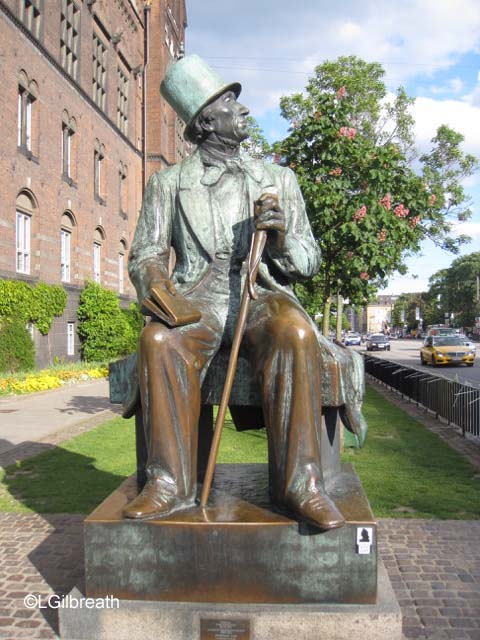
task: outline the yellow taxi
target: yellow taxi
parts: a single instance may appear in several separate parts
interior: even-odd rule
[[[460,335],[450,335],[446,336],[431,336],[427,337],[421,349],[420,356],[422,364],[442,365],[453,364],[465,364],[470,367],[474,365],[475,355],[475,348],[465,345],[465,341]]]

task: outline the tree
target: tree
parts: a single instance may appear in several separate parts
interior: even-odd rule
[[[272,149],[264,135],[262,130],[253,116],[247,116],[248,126],[248,138],[241,143],[242,149],[248,153],[251,156],[255,158],[268,158],[272,153]]]
[[[417,175],[410,166],[413,156],[413,120],[407,109],[413,102],[400,87],[393,102],[386,103],[386,88],[383,80],[384,72],[380,64],[367,62],[352,56],[328,61],[317,67],[303,94],[296,94],[281,99],[282,116],[292,123],[288,137],[274,148],[295,172],[304,196],[311,226],[323,252],[322,270],[317,281],[323,300],[324,334],[328,329],[329,307],[333,294],[340,293],[354,304],[364,304],[395,270],[405,273],[405,257],[419,251],[422,239],[428,238],[454,253],[467,238],[449,235],[451,228],[445,216],[455,208],[456,216],[465,219],[471,214],[464,206],[466,197],[458,182],[477,168],[476,160],[470,156],[464,156],[460,149],[462,137],[444,126],[433,140],[432,152],[420,158],[423,174]]]
[[[437,272],[429,280],[430,287],[428,293],[431,298],[436,300],[439,318],[451,318],[452,314],[456,326],[465,327],[474,327],[476,317],[480,316],[480,252],[475,252],[455,259],[449,268]]]

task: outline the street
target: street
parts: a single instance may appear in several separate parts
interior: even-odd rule
[[[477,358],[473,367],[467,367],[464,365],[456,366],[452,365],[448,366],[438,366],[436,367],[421,365],[420,360],[420,350],[424,340],[407,339],[398,340],[394,339],[390,341],[391,351],[377,351],[367,352],[364,344],[359,347],[348,347],[354,349],[363,354],[367,354],[396,362],[438,375],[442,375],[446,377],[462,383],[469,383],[476,387],[480,387],[480,344],[477,347]]]

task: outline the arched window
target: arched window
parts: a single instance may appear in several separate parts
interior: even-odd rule
[[[65,211],[61,219],[60,242],[61,250],[60,252],[61,256],[60,260],[61,264],[61,282],[71,282],[71,242],[73,229],[76,225],[74,215],[69,211]]]
[[[67,110],[64,110],[62,114],[62,177],[68,181],[71,185],[76,176],[76,135],[75,137],[77,126],[75,118],[70,116]]]
[[[97,139],[95,139],[94,148],[94,196],[97,201],[104,205],[106,204],[105,199],[105,177],[104,172],[105,146]]]
[[[105,233],[102,227],[98,226],[94,231],[93,254],[93,276],[95,282],[100,283],[101,281],[101,272],[102,246],[105,240]]]
[[[124,277],[125,261],[125,257],[127,250],[127,244],[126,239],[122,238],[119,243],[118,260],[118,281],[119,293],[122,294],[124,293]]]
[[[31,263],[31,222],[34,211],[37,207],[36,202],[32,194],[26,191],[22,191],[18,196],[16,200],[16,272],[30,275]]]
[[[128,205],[127,177],[128,173],[127,165],[120,161],[119,168],[119,214],[125,221],[128,217],[127,211]]]
[[[38,155],[38,145],[37,141],[38,135],[38,110],[37,106],[38,92],[38,87],[37,83],[29,78],[26,72],[22,69],[18,74],[18,91],[17,124],[17,145],[29,158]]]

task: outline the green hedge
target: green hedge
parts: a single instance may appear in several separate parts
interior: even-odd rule
[[[25,322],[23,318],[14,317],[12,318],[2,318],[0,326],[0,373],[12,373],[33,368],[35,363],[35,351],[34,344],[28,331],[25,326]]]
[[[51,327],[54,318],[62,315],[65,309],[67,301],[67,295],[62,286],[58,285],[48,285],[42,282],[33,287],[24,281],[0,280],[0,318],[16,318],[22,320],[24,324],[32,322],[43,335],[47,335]]]
[[[78,334],[81,340],[81,349],[83,357],[86,361],[99,361],[104,362],[135,352],[139,333],[144,320],[132,304],[129,310],[122,311],[116,294],[93,282],[88,282],[80,296],[80,302],[77,314],[79,322]]]

